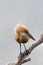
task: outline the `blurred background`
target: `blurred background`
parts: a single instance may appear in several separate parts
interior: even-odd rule
[[[10,62],[14,62],[17,58],[17,57],[19,54],[19,46],[15,40],[14,37],[13,33],[14,35],[14,28],[16,24],[21,23],[22,23],[27,26],[27,27],[30,31],[30,33],[34,36],[36,40],[39,38],[40,34],[43,30],[43,0],[0,0],[0,65],[6,65],[6,63]],[[34,49],[30,55],[29,57],[31,57],[31,61],[24,64],[25,65],[43,65],[43,44],[41,44],[41,45]],[[34,44],[34,41],[30,39],[30,40],[26,45],[27,49],[33,42]],[[22,46],[22,50],[24,51],[23,44]]]

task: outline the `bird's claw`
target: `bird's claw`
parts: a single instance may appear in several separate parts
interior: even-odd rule
[[[29,52],[30,55],[30,53],[27,49],[26,52],[27,56]]]
[[[19,58],[23,56],[23,55],[22,51],[18,57]]]

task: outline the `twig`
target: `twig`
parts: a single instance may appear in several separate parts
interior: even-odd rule
[[[32,60],[30,59],[32,58],[28,58],[24,60],[23,59],[22,64],[27,62]]]

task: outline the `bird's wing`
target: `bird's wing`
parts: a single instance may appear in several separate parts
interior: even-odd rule
[[[19,34],[23,36],[27,34],[23,32],[21,32],[21,33]]]

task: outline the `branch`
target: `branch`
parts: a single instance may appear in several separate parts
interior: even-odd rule
[[[23,59],[22,64],[27,62],[32,60],[30,59],[32,58],[28,58],[24,60]]]
[[[41,34],[38,40],[37,40],[28,48],[26,52],[25,51],[21,54],[23,55],[19,55],[17,61],[18,62],[12,63],[7,64],[9,65],[20,65],[28,61],[29,61],[29,57],[28,59],[24,59],[28,56],[29,56],[33,49],[34,49],[39,45],[42,43],[43,43],[43,33],[41,33]]]

